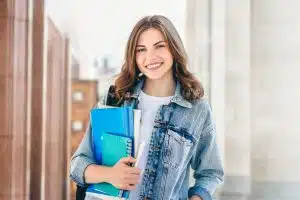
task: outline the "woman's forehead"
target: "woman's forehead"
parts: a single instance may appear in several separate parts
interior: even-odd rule
[[[164,36],[161,31],[155,28],[149,28],[141,33],[138,39],[137,45],[152,45],[160,41],[164,41],[166,40]]]

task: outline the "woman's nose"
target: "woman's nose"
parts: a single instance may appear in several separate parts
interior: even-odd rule
[[[146,54],[146,57],[147,61],[151,61],[154,57],[155,59],[156,54],[154,50],[148,50]]]

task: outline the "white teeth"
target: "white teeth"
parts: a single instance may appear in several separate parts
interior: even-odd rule
[[[153,64],[147,65],[147,68],[152,69],[157,68],[162,64],[160,63],[156,63],[158,64]]]

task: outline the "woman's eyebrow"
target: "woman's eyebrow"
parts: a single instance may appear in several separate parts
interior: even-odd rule
[[[138,44],[138,45],[135,46],[137,47],[145,47],[145,45]]]
[[[159,41],[153,44],[153,46],[156,46],[158,44],[166,42],[167,41],[162,40],[160,41]]]
[[[167,42],[163,40],[162,40],[160,41],[159,41],[153,44],[153,46],[155,46],[161,43]],[[137,44],[136,47],[146,47],[146,46],[141,44]]]

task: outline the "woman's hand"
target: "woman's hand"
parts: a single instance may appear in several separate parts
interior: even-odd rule
[[[126,157],[128,158],[123,158],[117,163],[112,167],[110,171],[111,175],[110,183],[116,187],[123,190],[133,190],[135,187],[137,183],[138,185],[140,178],[141,170],[137,168],[129,166],[129,164],[134,163],[135,163],[135,159],[131,157]]]

